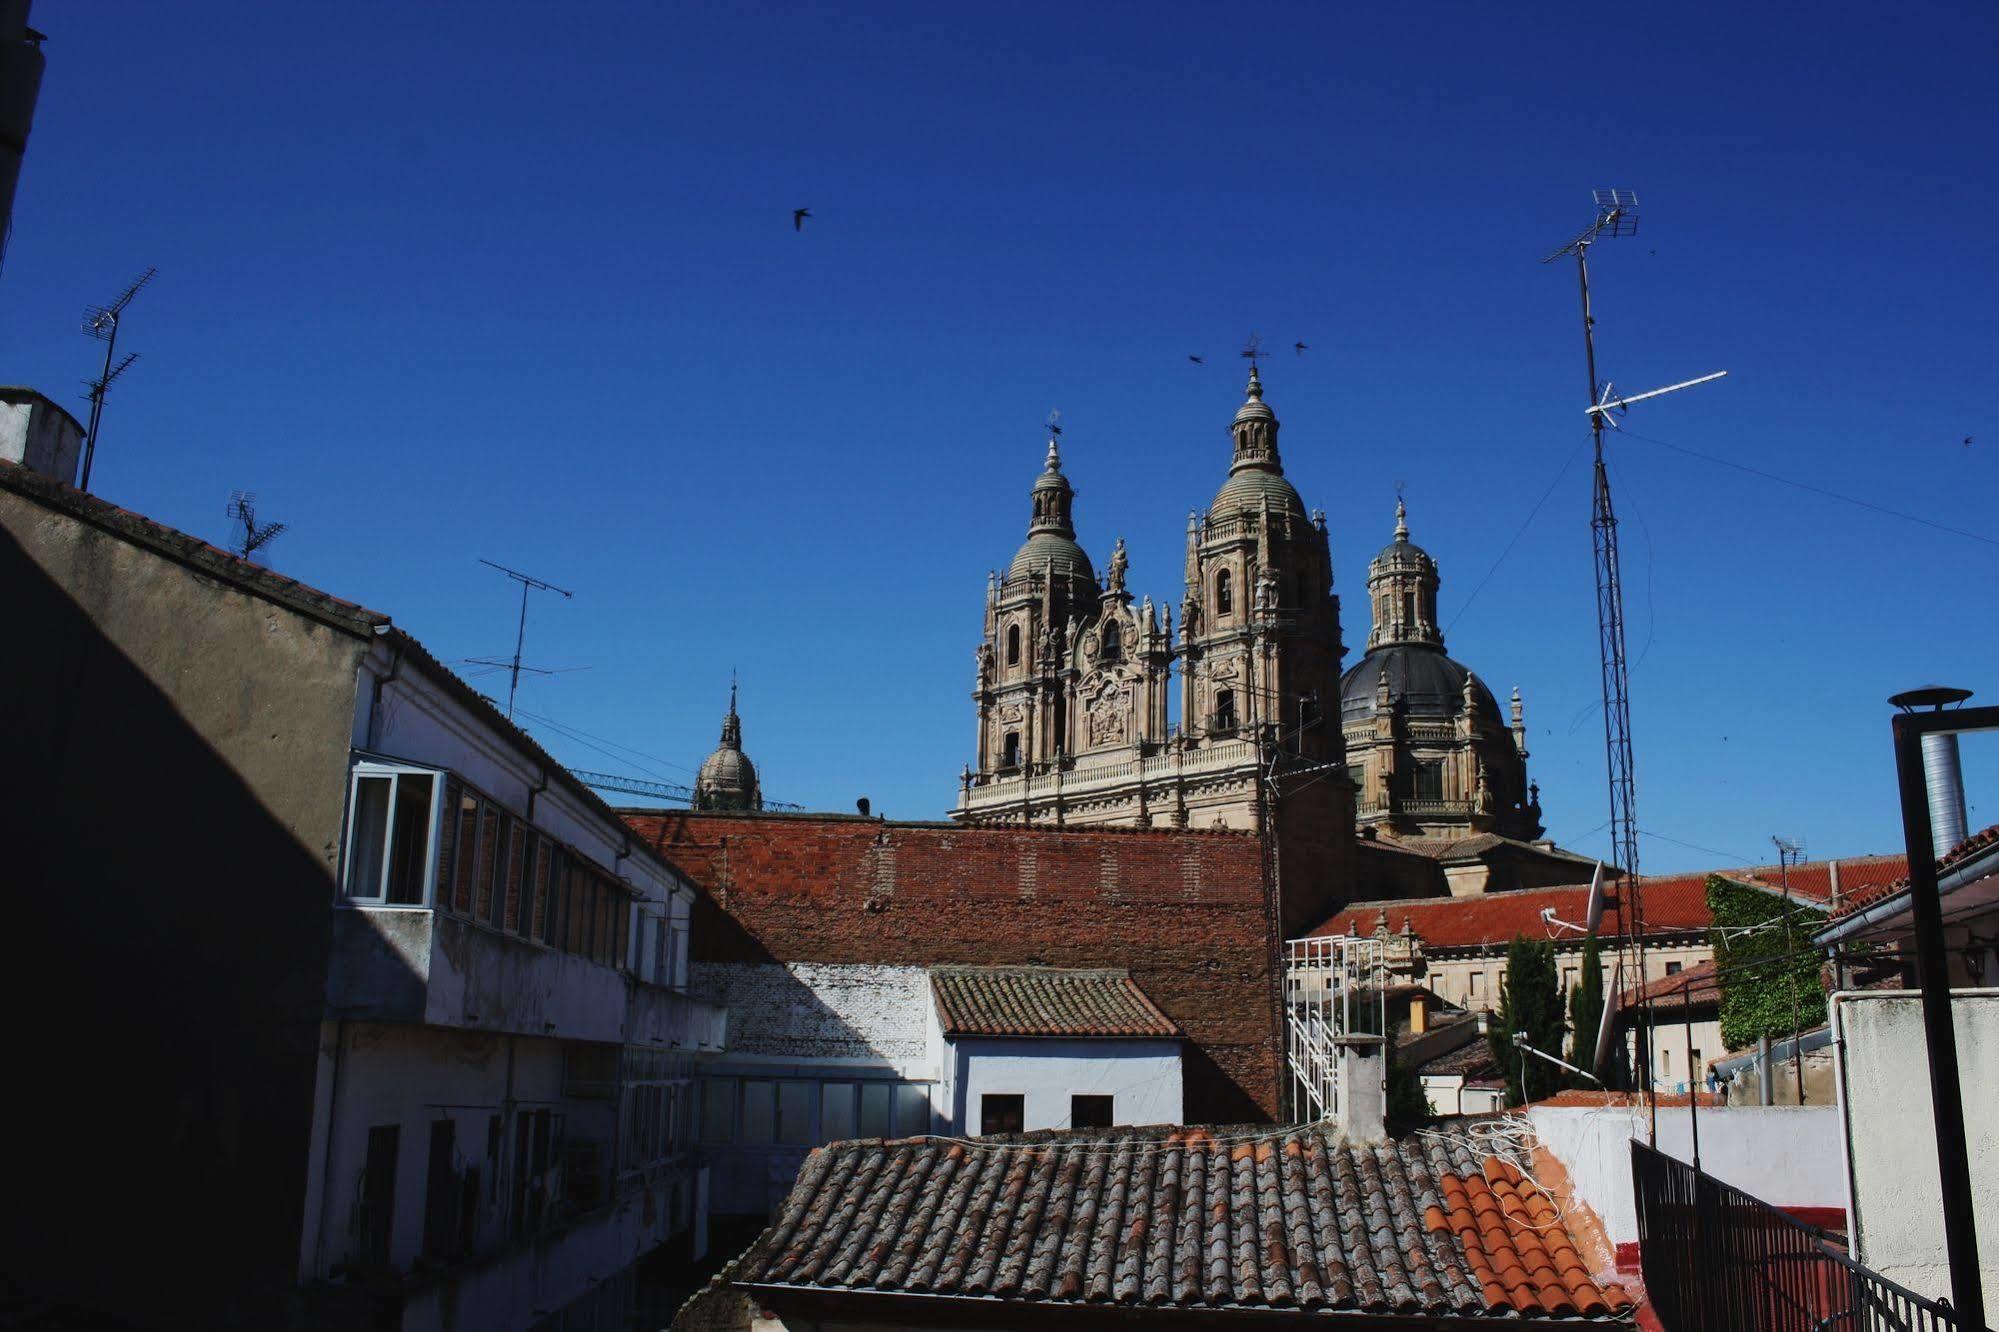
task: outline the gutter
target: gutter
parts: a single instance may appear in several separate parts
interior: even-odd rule
[[[1847,940],[1875,925],[1883,923],[1912,910],[1912,885],[1905,882],[1894,892],[1858,912],[1841,919],[1812,937],[1814,945],[1827,946]],[[1969,884],[1986,878],[1999,871],[1999,850],[1988,850],[1985,854],[1977,855],[1939,876],[1937,890],[1939,899]]]

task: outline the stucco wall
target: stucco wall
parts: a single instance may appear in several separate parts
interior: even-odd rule
[[[1829,1106],[1783,1107],[1706,1107],[1699,1109],[1700,1163],[1704,1172],[1778,1207],[1808,1209],[1843,1208],[1846,1186],[1840,1159],[1838,1114]],[[1638,1239],[1629,1143],[1646,1140],[1648,1115],[1644,1107],[1576,1107],[1536,1105],[1528,1110],[1529,1121],[1543,1144],[1567,1169],[1575,1194],[1599,1217],[1612,1244],[1634,1244]],[[1657,1149],[1682,1161],[1692,1161],[1692,1129],[1687,1106],[1659,1107]]]
[[[295,1292],[328,920],[362,637],[112,530],[130,519],[55,487],[43,497],[17,468],[0,467],[0,579],[15,634],[0,657],[0,728],[8,754],[0,790],[8,831],[6,878],[19,957],[5,971],[10,1011],[61,1016],[21,1024],[12,1054],[39,1084],[65,1089],[63,1112],[45,1118],[8,1182],[13,1205],[0,1240],[15,1274],[30,1274],[60,1301],[84,1301],[154,1327],[198,1317],[210,1325],[283,1326]],[[105,1281],[101,1248],[75,1242],[100,1230],[114,1198],[118,1233],[148,1238],[120,1249],[117,1281]],[[225,1196],[232,1206],[200,1227],[188,1225],[191,1205]],[[230,1280],[214,1280],[214,1255],[230,1253]]]
[[[692,964],[692,993],[728,1010],[727,1050],[731,1058],[779,1058],[787,1061],[823,1059],[887,1064],[917,1076],[935,1076],[926,1046],[926,1016],[932,1006],[927,967],[797,962],[787,963],[696,962]]]
[[[1856,1258],[1889,1278],[1933,1298],[1950,1294],[1941,1218],[1941,1194],[1929,1088],[1929,1065],[1919,996],[1913,992],[1864,992],[1835,995],[1831,1006],[1839,1054],[1841,1113],[1846,1126]],[[1999,1302],[1999,989],[1954,992],[1952,1006],[1969,1151],[1973,1203],[1978,1222],[1978,1248],[1988,1308]]]
[[[950,1055],[953,1132],[975,1136],[980,1130],[982,1096],[989,1093],[1024,1095],[1024,1130],[1069,1129],[1072,1095],[1113,1095],[1114,1125],[1178,1124],[1182,1121],[1182,1075],[1178,1041],[960,1038],[952,1042]]]

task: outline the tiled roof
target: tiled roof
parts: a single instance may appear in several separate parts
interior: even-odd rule
[[[1177,1025],[1152,1002],[1125,970],[1071,970],[1031,967],[934,968],[931,974],[934,997],[945,1033],[953,1035],[1168,1038],[1182,1035]]]
[[[1896,877],[1880,878],[1858,891],[1850,891],[1845,868],[1842,864],[1841,900],[1830,914],[1830,920],[1840,920],[1891,896],[1908,887],[1907,857],[1896,857]],[[1936,864],[1940,875],[1968,861],[1999,841],[1999,825],[1993,825],[1971,836],[1946,853]]]
[[[1498,1068],[1492,1057],[1488,1040],[1482,1034],[1460,1046],[1424,1061],[1416,1069],[1417,1075],[1440,1076],[1458,1075],[1469,1080],[1478,1080],[1497,1076]]]
[[[1552,906],[1557,919],[1581,925],[1587,906],[1589,888],[1582,886],[1514,890],[1459,897],[1390,900],[1351,904],[1311,932],[1316,935],[1373,934],[1385,912],[1390,933],[1400,933],[1408,927],[1429,949],[1507,944],[1517,935],[1581,943],[1577,932],[1547,925],[1539,913]],[[1705,893],[1706,874],[1650,877],[1643,879],[1643,907],[1649,935],[1703,933],[1712,926]],[[1598,936],[1607,939],[1622,932],[1617,890],[1610,891]]]
[[[1907,856],[1898,853],[1795,864],[1788,869],[1788,891],[1793,898],[1824,908],[1834,905],[1833,866],[1837,864],[1838,900],[1843,904],[1857,894],[1876,893],[1884,885],[1891,885],[1907,877]],[[1787,878],[1784,868],[1778,866],[1759,866],[1744,870],[1728,872],[1727,877],[1775,892],[1785,892]]]
[[[1720,993],[1715,964],[1711,960],[1702,962],[1679,973],[1659,977],[1649,982],[1623,1001],[1626,1006],[1648,1004],[1655,1008],[1669,1008],[1677,1011],[1689,1002],[1696,1007],[1719,1002]]]
[[[1104,1134],[1034,1134],[972,1143],[941,1139],[841,1142],[812,1151],[773,1224],[723,1277],[772,1301],[781,1293],[922,1295],[1139,1311],[1255,1308],[1469,1318],[1614,1318],[1633,1304],[1621,1286],[1598,1284],[1579,1255],[1574,1225],[1513,1167],[1478,1150],[1467,1137],[1439,1132],[1376,1145],[1350,1146],[1314,1128],[1252,1130],[1153,1129]]]
[[[1595,1108],[1600,1107],[1641,1108],[1647,1107],[1648,1099],[1643,1092],[1570,1088],[1531,1103],[1536,1106]],[[1651,1096],[1650,1101],[1660,1107],[1687,1107],[1690,1099],[1686,1093],[1661,1093]],[[1699,1106],[1721,1106],[1725,1099],[1718,1093],[1700,1092]]]

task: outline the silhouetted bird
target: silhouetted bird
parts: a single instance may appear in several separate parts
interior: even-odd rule
[[[1189,361],[1195,364],[1204,364],[1204,360],[1201,356],[1190,354],[1188,357]]]
[[[1300,341],[1294,342],[1294,350],[1300,356],[1302,356],[1303,351],[1308,349],[1308,345]]]
[[[1963,445],[1966,447],[1970,447],[1973,442],[1973,437],[1968,435],[1963,440]]]
[[[794,208],[793,213],[795,231],[802,231],[803,222],[813,216],[808,208]]]

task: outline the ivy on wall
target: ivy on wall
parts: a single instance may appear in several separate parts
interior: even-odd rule
[[[1754,1045],[1764,1035],[1774,1040],[1821,1025],[1826,1019],[1826,998],[1821,981],[1820,959],[1810,942],[1812,934],[1826,923],[1826,912],[1798,901],[1712,874],[1707,877],[1705,893],[1712,919],[1711,942],[1720,977],[1720,1025],[1724,1046],[1731,1051]],[[1771,958],[1765,966],[1744,966]],[[1787,952],[1795,956],[1779,962]]]

